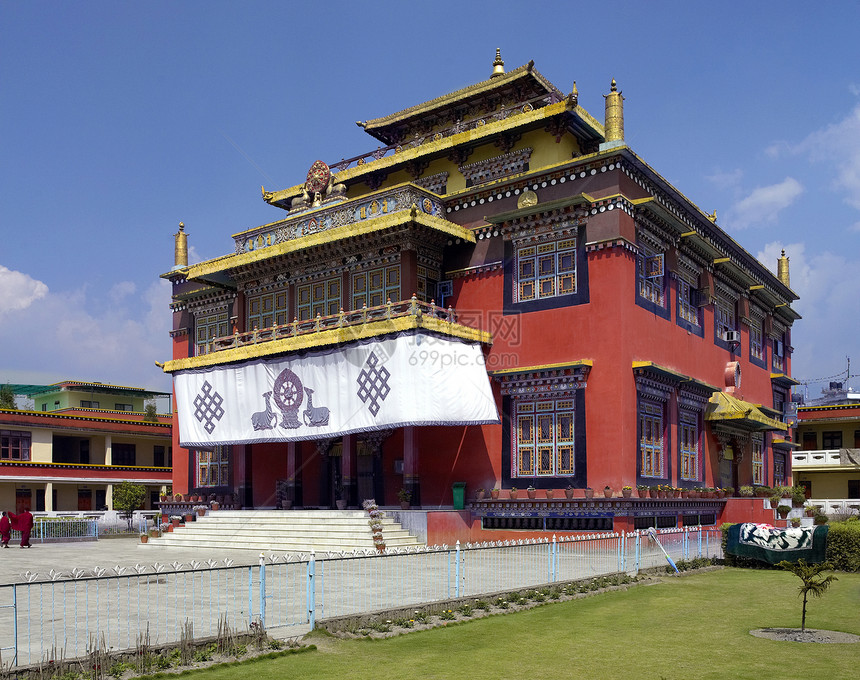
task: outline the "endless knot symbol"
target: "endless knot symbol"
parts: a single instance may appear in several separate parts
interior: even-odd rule
[[[356,380],[358,387],[357,395],[367,406],[374,418],[380,409],[381,402],[385,400],[391,389],[387,382],[391,374],[384,366],[377,368],[379,360],[375,353],[371,352],[366,361],[364,367]]]
[[[210,435],[216,427],[214,421],[220,421],[225,412],[222,407],[223,399],[220,394],[214,392],[210,383],[206,380],[201,389],[201,394],[198,394],[193,402],[195,407],[194,415],[200,423],[204,423],[204,428]]]

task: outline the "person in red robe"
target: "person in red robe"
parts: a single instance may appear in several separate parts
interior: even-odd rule
[[[11,537],[11,521],[4,510],[0,519],[0,542],[3,548],[8,548],[8,543]]]
[[[23,512],[18,514],[17,517],[21,534],[21,548],[28,548],[32,547],[29,541],[30,536],[34,523],[34,517],[26,507]]]

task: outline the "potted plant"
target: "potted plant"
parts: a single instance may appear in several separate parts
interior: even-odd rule
[[[402,510],[409,509],[412,495],[409,491],[402,487],[397,493],[398,498],[400,502],[401,508]]]
[[[496,487],[496,488],[491,489],[490,493],[491,495],[491,499],[498,499],[500,494],[500,489]]]
[[[482,500],[484,499],[486,494],[486,490],[483,488],[478,488],[476,491],[476,500]]]
[[[622,487],[622,496],[625,498],[630,498],[632,495],[632,486],[628,486],[626,485]]]
[[[197,505],[192,508],[192,510],[196,513],[198,517],[202,517],[205,515],[207,508],[205,505]]]
[[[160,535],[159,532],[159,528],[156,526],[152,527],[154,528],[149,529],[149,537],[156,538]]]
[[[594,494],[594,490],[589,486],[587,486],[585,490],[585,496],[588,500],[589,499],[593,498]]]
[[[572,485],[568,484],[564,491],[565,491],[565,497],[568,499],[572,499],[574,495],[574,488]]]
[[[170,518],[171,523],[174,528],[178,528],[179,527],[182,520],[182,517],[178,515],[171,515]]]
[[[213,511],[218,511],[220,508],[220,503],[217,501],[211,501],[210,504],[210,509]]]
[[[817,510],[816,506],[808,504],[804,508],[804,513],[806,517],[814,517]]]
[[[806,491],[804,487],[798,485],[790,488],[791,492],[792,505],[795,507],[803,507],[806,501]]]
[[[654,485],[649,487],[649,494],[650,498],[654,499],[659,498],[659,487],[658,485]]]
[[[147,543],[149,538],[148,533],[140,533],[140,539],[141,543]]]
[[[754,488],[748,485],[744,485],[739,488],[739,495],[746,498],[753,497],[755,494]]]
[[[194,516],[193,512],[189,512],[185,513],[184,518],[186,524],[190,523],[194,521]]]
[[[511,487],[509,491],[509,498],[512,499],[516,499],[518,494],[518,489],[515,487]]]
[[[641,485],[637,485],[637,493],[639,498],[647,498],[648,494],[648,486],[643,484],[639,484]]]
[[[796,528],[800,526],[801,524],[801,519],[795,517],[790,520],[791,524],[792,527]]]
[[[553,499],[554,495],[554,489],[546,489],[545,491],[545,495],[547,499]]]
[[[177,493],[175,494],[174,495],[174,501],[177,502],[181,502],[183,497],[181,493]]]
[[[726,497],[731,497],[734,495],[734,491],[735,491],[733,487],[724,487],[723,490],[725,494]]]
[[[605,485],[604,490],[603,488],[604,497],[607,498],[611,498],[613,494],[613,490],[612,489],[609,485]]]
[[[777,507],[777,512],[781,519],[785,519],[789,513],[791,509],[791,507],[787,505],[782,505],[782,504]]]
[[[534,499],[536,496],[536,489],[531,484],[527,489],[527,494],[529,499]]]

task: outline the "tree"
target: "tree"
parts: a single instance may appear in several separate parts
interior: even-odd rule
[[[154,401],[148,401],[145,405],[144,416],[143,420],[146,422],[158,422],[157,406]]]
[[[802,585],[798,587],[799,593],[803,598],[801,633],[805,631],[805,624],[808,594],[818,598],[822,597],[833,581],[838,580],[834,575],[823,577],[820,572],[833,569],[832,565],[828,562],[810,565],[800,558],[795,564],[784,560],[775,565],[785,570],[792,572],[801,579]]]
[[[113,505],[114,509],[122,513],[128,522],[129,529],[131,529],[132,514],[137,509],[141,507],[146,496],[146,490],[144,486],[139,484],[135,484],[128,481],[123,481],[119,485],[115,485],[113,489]]]
[[[7,384],[0,386],[0,409],[17,410],[15,395],[10,385],[7,382]]]

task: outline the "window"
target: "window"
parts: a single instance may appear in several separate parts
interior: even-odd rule
[[[700,326],[698,302],[698,292],[695,286],[691,282],[679,277],[678,280],[678,318],[696,326]]]
[[[436,297],[437,277],[430,269],[422,266],[417,266],[417,286],[416,297],[420,300],[428,303],[435,298],[436,304],[439,305],[443,302]]]
[[[811,450],[818,450],[817,437],[817,433],[813,431],[807,431],[802,433],[802,450],[808,451]]]
[[[756,359],[760,361],[764,361],[763,344],[763,339],[762,324],[760,320],[756,319],[751,319],[749,324],[750,334],[750,354],[751,358]]]
[[[195,318],[196,340],[196,352],[197,356],[209,353],[214,349],[211,345],[212,340],[219,337],[224,337],[230,334],[230,330],[227,311],[217,313],[203,314]]]
[[[638,259],[638,287],[640,296],[660,307],[665,307],[664,276],[664,257],[662,253],[657,254],[652,250],[640,244]]]
[[[210,450],[197,449],[197,486],[204,487],[210,487],[229,486],[229,448],[225,446],[217,446]]]
[[[30,461],[31,439],[31,432],[21,431],[2,430],[0,433],[0,459]]]
[[[313,319],[319,316],[337,315],[342,307],[341,296],[341,276],[337,276],[326,279],[307,283],[296,286],[297,304],[297,317],[300,321]]]
[[[284,325],[289,321],[287,306],[288,295],[286,289],[247,297],[247,306],[246,331],[270,328],[275,325]]]
[[[641,476],[660,478],[664,477],[663,456],[663,405],[641,401],[639,409],[640,465]]]
[[[111,457],[113,465],[130,466],[136,465],[136,447],[134,444],[114,443],[112,446],[112,453]]]
[[[722,340],[725,336],[726,331],[736,331],[736,314],[734,302],[727,299],[719,295],[715,305],[715,326],[717,337]]]
[[[562,241],[523,245],[515,247],[516,273],[516,302],[522,302],[576,293],[576,239],[566,239]]]
[[[547,476],[573,476],[574,472],[574,399],[560,399],[558,400],[524,401],[515,401],[515,407],[517,430],[514,446],[512,477]]]
[[[854,433],[854,448],[860,448],[860,430],[855,430]]]
[[[96,409],[100,408],[100,401],[82,400],[81,399],[80,404],[80,408],[87,408]]]
[[[781,486],[785,485],[785,467],[786,469],[785,455],[780,453],[774,452],[773,459],[774,457],[774,486]]]
[[[154,467],[164,467],[165,457],[165,446],[154,446],[153,451],[153,463]]]
[[[842,448],[842,431],[826,431],[822,433],[822,448],[825,450]]]
[[[371,307],[383,305],[389,300],[395,302],[401,299],[400,286],[400,268],[399,264],[369,270],[352,274],[352,310],[360,310],[363,306]]]
[[[681,460],[680,465],[680,478],[684,480],[695,481],[699,479],[699,439],[698,414],[683,410],[679,415],[679,439]]]
[[[784,344],[782,340],[773,339],[772,364],[773,370],[777,372],[782,372],[784,369]]]
[[[764,451],[762,435],[760,433],[752,434],[752,481],[754,485],[762,485],[765,483],[764,478]]]
[[[123,403],[115,403],[114,410],[121,411],[129,411],[129,412],[133,411],[133,404]]]

